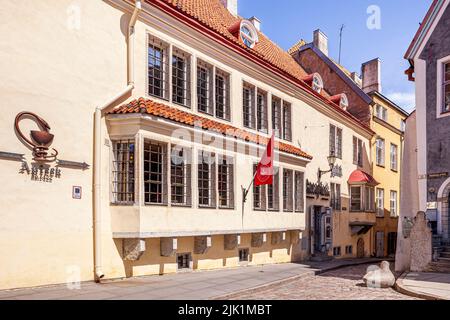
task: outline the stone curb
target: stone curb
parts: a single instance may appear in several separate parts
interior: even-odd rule
[[[413,297],[425,300],[446,300],[441,297],[412,290],[411,289],[407,289],[405,285],[403,283],[403,279],[405,279],[409,272],[404,272],[397,280],[394,287],[397,292]]]
[[[276,286],[281,285],[306,276],[314,275],[318,275],[322,274],[326,272],[332,271],[346,267],[353,266],[375,263],[385,261],[394,261],[391,259],[374,259],[369,261],[350,261],[339,265],[321,269],[316,269],[312,268],[312,270],[298,275],[289,277],[284,279],[278,280],[255,287],[251,288],[244,289],[234,292],[230,294],[223,295],[210,298],[210,300],[230,300],[234,297],[245,293],[247,294],[251,294],[261,290],[265,290],[270,289]]]

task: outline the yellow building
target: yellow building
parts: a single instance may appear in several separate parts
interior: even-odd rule
[[[379,59],[374,59],[367,62],[362,65],[362,88],[372,99],[370,125],[371,129],[376,133],[372,141],[372,172],[374,177],[378,183],[375,193],[376,207],[376,223],[374,227],[374,255],[378,257],[393,256],[396,251],[398,220],[400,209],[400,193],[401,189],[400,178],[403,150],[405,123],[408,113],[381,93],[381,63]]]

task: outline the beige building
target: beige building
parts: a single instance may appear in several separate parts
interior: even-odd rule
[[[347,179],[356,168],[352,160],[354,138],[367,146],[373,132],[345,111],[345,104],[331,100],[321,87],[317,75],[308,75],[294,60],[259,31],[261,24],[257,19],[246,20],[238,16],[236,1],[203,0],[189,1],[94,1],[90,0],[24,3],[9,0],[2,3],[0,34],[1,93],[5,107],[0,122],[0,171],[4,180],[0,187],[1,212],[0,254],[3,258],[0,276],[0,289],[145,275],[295,261],[305,259],[311,252],[315,239],[306,231],[311,219],[310,210],[327,213],[328,206],[321,195],[315,200],[307,199],[306,180],[317,181],[318,169],[327,171],[331,129],[336,132],[333,149],[340,144],[342,149],[333,178],[324,173],[320,181],[341,184],[340,194],[335,191],[330,197],[350,209]],[[272,129],[277,133],[276,160],[277,173],[274,185],[251,189],[244,204],[242,189],[248,187]],[[368,220],[365,213],[333,214],[331,223],[336,226],[344,219],[346,228]],[[331,247],[357,246],[357,237],[338,239]],[[360,148],[361,158],[370,159],[370,150]],[[362,208],[364,192],[352,204]],[[16,119],[25,110],[42,118],[25,114]],[[326,246],[328,239],[316,238]],[[30,129],[35,131],[29,144]]]

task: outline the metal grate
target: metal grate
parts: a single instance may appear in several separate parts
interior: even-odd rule
[[[295,211],[298,212],[304,212],[304,174],[305,173],[296,171],[295,174]]]
[[[215,90],[216,115],[217,119],[218,118],[230,121],[231,116],[229,99],[229,75],[228,75],[220,70],[216,70],[215,85],[216,85]]]
[[[268,199],[268,209],[272,211],[279,211],[279,168],[274,167],[274,180],[272,185],[268,185],[267,187]]]
[[[266,93],[259,90],[258,89],[257,96],[257,130],[264,133],[268,133],[268,118],[267,99],[267,95]]]
[[[286,212],[292,212],[293,210],[293,170],[283,169],[283,210]]]
[[[243,119],[244,127],[250,128],[251,129],[255,129],[255,112],[254,93],[255,89],[252,87],[246,84],[244,84],[243,89]]]
[[[223,156],[219,156],[218,167],[218,184],[219,206],[221,208],[234,208],[234,171],[233,158]]]
[[[177,257],[177,265],[178,269],[190,269],[191,255],[190,253],[185,253],[181,254],[178,254]]]
[[[282,131],[281,126],[282,126],[281,105],[281,99],[280,99],[276,97],[272,96],[272,129],[274,130],[276,138],[281,138]]]
[[[135,145],[134,140],[126,140],[124,141],[113,141],[113,157],[114,155],[112,175],[113,175],[112,188],[113,203],[120,204],[134,204],[135,185],[135,169],[134,165]]]
[[[169,94],[168,93],[169,68],[168,57],[168,46],[160,40],[153,37],[149,37],[148,52],[148,91],[149,95],[150,95],[165,99],[168,99]]]
[[[197,72],[197,103],[198,111],[212,115],[213,113],[213,108],[211,96],[212,90],[211,81],[212,75],[212,71],[211,67],[200,61],[198,61]]]
[[[291,113],[291,104],[286,102],[283,102],[283,125],[282,129],[283,133],[282,138],[287,141],[292,141],[292,127],[291,122],[292,124]]]
[[[191,154],[190,149],[179,147],[172,147],[171,156],[171,179],[171,204],[174,205],[187,206],[191,206]]]
[[[198,155],[198,189],[199,207],[216,207],[215,180],[215,154],[203,151],[200,151]]]
[[[248,262],[249,260],[249,249],[247,248],[245,249],[239,249],[239,262]]]
[[[172,57],[172,102],[188,107],[190,106],[190,56],[187,54],[175,48]]]
[[[166,169],[166,145],[151,141],[145,141],[144,146],[144,199],[146,204],[167,204],[167,192]]]

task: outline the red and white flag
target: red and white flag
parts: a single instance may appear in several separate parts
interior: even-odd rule
[[[256,186],[268,185],[272,185],[273,183],[274,170],[273,163],[274,159],[274,155],[275,135],[273,134],[268,144],[265,152],[260,163],[258,164],[254,182]]]

